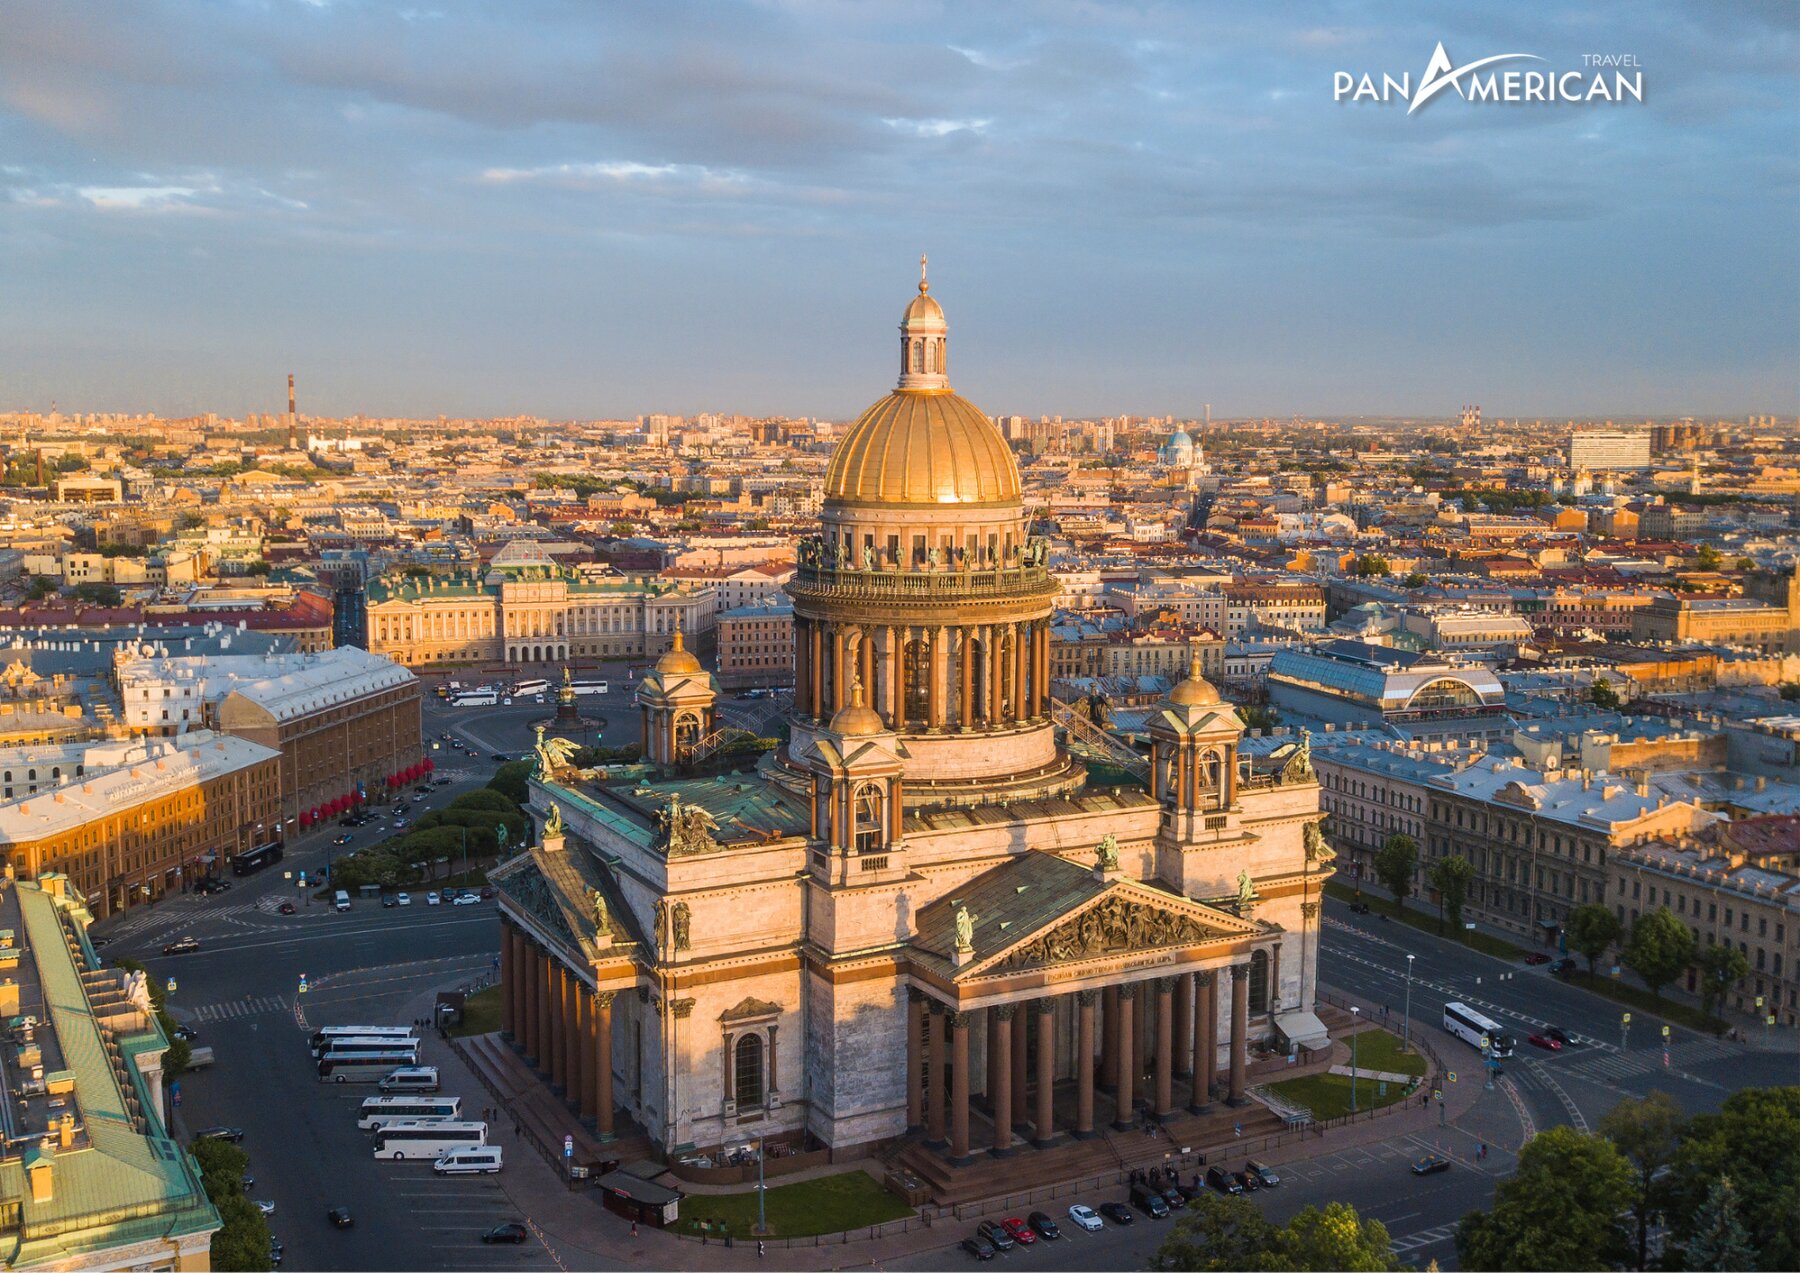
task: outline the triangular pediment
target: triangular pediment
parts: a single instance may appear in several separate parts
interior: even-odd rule
[[[1218,940],[1229,940],[1252,935],[1258,931],[1256,924],[1186,898],[1177,897],[1132,881],[1122,881],[1033,932],[1021,933],[1018,940],[960,974],[958,978],[1117,957],[1159,949],[1178,949]]]
[[[776,1016],[783,1012],[779,1004],[751,997],[747,997],[720,1015],[719,1020],[723,1022],[729,1022]]]

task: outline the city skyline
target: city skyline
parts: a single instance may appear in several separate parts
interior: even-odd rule
[[[1603,418],[1794,414],[1800,251],[1793,230],[1793,20],[1775,10],[1692,16],[1676,6],[1605,6],[1526,15],[1487,5],[1448,15],[1357,7],[1272,21],[1210,8],[835,9],[828,6],[707,7],[690,22],[544,6],[485,11],[317,4],[207,15],[136,5],[78,23],[54,5],[15,5],[0,22],[0,186],[12,301],[1,409],[280,413],[285,372],[299,373],[304,413],[605,418],[715,410],[846,418],[891,371],[892,300],[926,251],[958,341],[952,383],[993,414],[1259,416],[1439,416],[1480,401],[1490,417]],[[1428,109],[1332,100],[1334,71],[1418,76],[1439,41],[1461,62],[1520,49],[1578,68],[1585,53],[1629,53],[1647,83],[1643,103],[1479,105],[1445,94]]]

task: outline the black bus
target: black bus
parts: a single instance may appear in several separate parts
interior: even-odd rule
[[[241,876],[250,874],[281,861],[283,857],[284,845],[282,841],[275,841],[234,855],[231,859],[231,867],[234,874]]]

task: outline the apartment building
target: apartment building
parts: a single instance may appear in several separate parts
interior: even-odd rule
[[[720,612],[716,617],[718,679],[723,688],[791,687],[794,683],[795,667],[794,618],[791,603],[736,607]]]

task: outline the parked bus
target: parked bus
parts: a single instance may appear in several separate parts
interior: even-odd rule
[[[1489,1040],[1491,1055],[1499,1060],[1513,1055],[1515,1043],[1512,1035],[1504,1030],[1497,1022],[1460,1002],[1450,1002],[1445,1005],[1443,1027],[1445,1031],[1454,1035],[1473,1047],[1480,1048],[1483,1036]]]
[[[317,1062],[318,1081],[373,1083],[378,1082],[397,1069],[412,1066],[416,1061],[416,1051],[393,1051],[389,1052],[359,1053],[339,1057],[327,1055]]]
[[[490,705],[499,705],[499,694],[495,691],[490,689],[469,691],[458,694],[451,698],[450,705],[454,707],[461,707]]]
[[[571,684],[575,696],[603,695],[609,692],[608,682],[603,680],[574,680]]]
[[[515,683],[510,692],[515,697],[546,693],[549,689],[549,682],[544,679],[529,679]]]
[[[329,1042],[334,1039],[351,1038],[388,1038],[406,1042],[418,1037],[414,1027],[345,1025],[341,1026],[327,1026],[314,1031],[310,1038],[311,1051],[315,1057],[322,1056]]]
[[[388,1095],[367,1098],[362,1101],[359,1113],[358,1127],[363,1130],[381,1130],[393,1123],[405,1121],[459,1121],[461,1114],[461,1100],[456,1096]]]
[[[230,860],[233,873],[239,876],[247,875],[281,861],[284,853],[284,845],[282,841],[275,841],[234,855]]]
[[[336,1059],[365,1054],[404,1054],[410,1058],[407,1064],[417,1064],[420,1042],[416,1039],[368,1038],[341,1038],[330,1041],[320,1055],[320,1059]]]
[[[376,1138],[374,1157],[397,1159],[421,1158],[434,1160],[451,1151],[464,1147],[485,1145],[487,1124],[483,1122],[445,1120],[447,1121],[405,1122],[389,1125]]]

